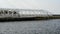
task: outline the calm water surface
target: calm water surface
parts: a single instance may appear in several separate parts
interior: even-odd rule
[[[44,20],[32,21],[21,21],[9,22],[0,22],[0,34],[60,34],[60,19],[53,19],[51,20]]]

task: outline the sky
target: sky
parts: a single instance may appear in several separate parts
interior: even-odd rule
[[[12,8],[16,9],[14,8],[21,9],[40,9],[47,10],[55,14],[60,14],[60,0],[0,0],[0,8]]]

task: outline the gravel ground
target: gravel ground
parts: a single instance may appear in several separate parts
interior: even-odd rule
[[[54,20],[44,20],[32,21],[21,21],[9,22],[0,22],[0,34],[60,34],[60,19],[54,19],[56,20],[52,19]]]

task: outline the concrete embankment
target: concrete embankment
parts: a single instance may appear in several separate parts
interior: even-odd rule
[[[60,15],[54,15],[52,16],[48,17],[51,19],[60,19]]]
[[[0,21],[22,21],[33,20],[43,20],[54,19],[60,19],[60,15],[52,15],[54,16],[44,17],[36,17],[24,18],[0,18]]]

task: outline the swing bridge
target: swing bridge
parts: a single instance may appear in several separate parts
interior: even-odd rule
[[[38,10],[26,9],[0,9],[0,18],[4,18],[8,17],[15,18],[21,18],[34,17],[45,17],[52,16],[52,14],[48,11],[42,10]]]

